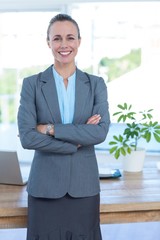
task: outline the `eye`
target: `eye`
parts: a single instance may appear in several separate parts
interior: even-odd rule
[[[53,38],[53,41],[60,41],[62,39],[60,37],[57,37]]]
[[[71,36],[67,38],[69,39],[67,40],[71,41],[75,39],[75,38]]]

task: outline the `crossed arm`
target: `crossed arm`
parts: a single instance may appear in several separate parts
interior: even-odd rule
[[[107,99],[105,84],[101,80],[98,84],[96,89],[95,96],[94,106],[92,111],[93,115],[84,123],[78,124],[80,123],[69,124],[55,123],[55,125],[52,124],[53,128],[48,134],[46,130],[47,128],[48,122],[41,124],[37,124],[37,110],[35,104],[35,88],[34,84],[33,79],[26,79],[23,83],[20,105],[18,113],[18,122],[19,134],[22,146],[26,149],[31,149],[38,150],[46,152],[47,151],[63,154],[68,154],[75,153],[80,146],[85,146],[98,144],[104,140],[108,131],[110,121],[109,118]]]
[[[38,124],[37,127],[37,131],[43,134],[47,134],[51,136],[54,136],[54,126],[52,123],[52,127],[49,132],[49,134],[47,130],[48,124]],[[86,124],[94,124],[94,125],[98,124],[101,118],[102,117],[98,114],[96,114],[92,116],[87,120]]]

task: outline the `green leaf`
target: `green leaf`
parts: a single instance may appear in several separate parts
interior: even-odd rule
[[[118,104],[117,107],[123,110],[127,109],[125,107],[125,103],[124,106],[120,104]]]
[[[131,103],[128,108],[129,111],[132,107]]]
[[[120,150],[121,154],[125,156],[126,154],[126,152],[124,148],[120,148]]]
[[[157,135],[160,135],[160,130],[155,130],[155,133],[157,133]]]
[[[160,136],[155,133],[153,133],[154,135],[155,140],[158,142],[160,142]]]
[[[146,141],[149,142],[150,142],[151,138],[151,133],[150,132],[146,132],[145,137]]]
[[[118,143],[116,142],[113,141],[109,142],[109,145],[114,145]]]
[[[118,150],[114,153],[116,154],[114,155],[117,160],[120,156],[120,150]]]
[[[147,116],[150,120],[153,116],[152,115],[148,113]]]
[[[120,122],[121,121],[125,122],[126,118],[126,116],[125,115],[121,115],[118,119],[117,121]]]
[[[110,154],[114,153],[117,149],[117,146],[114,147],[110,149]]]
[[[122,144],[123,140],[123,138],[120,134],[119,136],[119,140]]]
[[[119,141],[119,137],[114,135],[113,138],[114,139],[117,141]]]
[[[129,153],[131,153],[131,148],[129,146],[127,149],[127,153],[131,154]]]
[[[116,112],[112,115],[115,116],[122,113],[122,111],[120,112]]]

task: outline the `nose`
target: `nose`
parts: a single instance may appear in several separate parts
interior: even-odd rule
[[[66,39],[62,39],[61,43],[61,47],[65,48],[66,46],[67,48],[67,40]]]

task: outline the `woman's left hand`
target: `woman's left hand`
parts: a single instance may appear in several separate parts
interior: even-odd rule
[[[101,118],[102,117],[98,114],[96,114],[92,116],[87,120],[87,124],[94,124],[94,125],[98,124]]]

